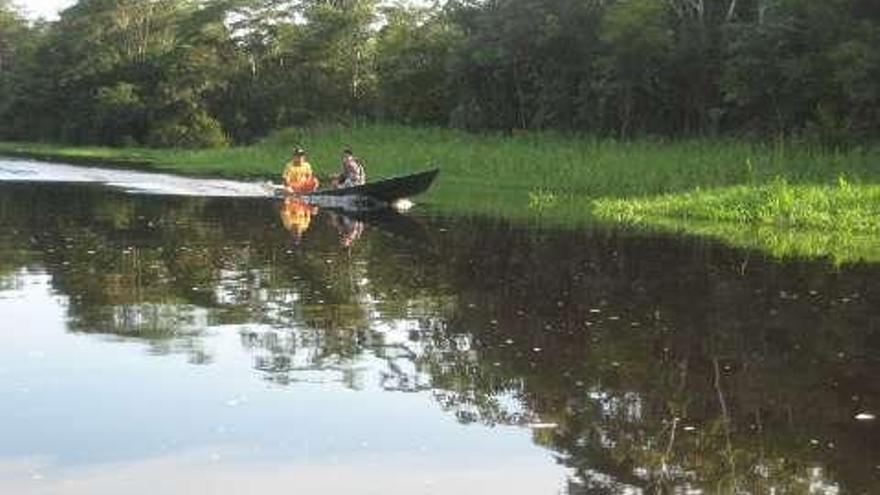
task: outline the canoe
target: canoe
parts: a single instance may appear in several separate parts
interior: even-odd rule
[[[288,192],[283,189],[278,190],[278,194],[285,197],[294,196],[312,204],[331,206],[338,204],[342,206],[349,203],[356,206],[369,206],[374,208],[390,206],[401,200],[413,197],[424,192],[429,189],[439,172],[438,168],[411,174],[389,178],[353,187],[320,189],[314,192],[296,195]]]

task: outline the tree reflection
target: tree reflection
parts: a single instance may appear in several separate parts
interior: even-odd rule
[[[504,242],[482,241],[498,250],[493,258],[476,254],[456,271],[465,277],[456,285],[467,289],[447,332],[471,336],[478,359],[462,358],[442,388],[455,383],[459,371],[472,377],[466,388],[447,400],[468,417],[491,423],[508,420],[488,398],[501,392],[512,393],[533,417],[559,426],[552,430],[536,430],[536,440],[563,454],[562,459],[578,473],[577,491],[618,493],[626,485],[662,492],[694,487],[713,492],[805,491],[811,486],[845,478],[856,490],[877,485],[873,459],[877,457],[876,430],[852,422],[854,408],[876,405],[879,389],[867,379],[877,367],[878,328],[873,322],[878,293],[869,286],[877,268],[861,267],[841,273],[815,264],[781,265],[750,260],[744,270],[743,253],[675,241],[587,237],[575,243],[561,239],[533,238],[516,231],[500,234]],[[449,359],[440,358],[435,376],[442,380]],[[511,273],[535,274],[517,281],[504,278]],[[853,449],[842,455],[844,442]]]
[[[356,389],[374,385],[390,391],[431,393],[441,407],[465,423],[522,425],[572,470],[571,493],[618,493],[629,487],[659,493],[699,490],[706,492],[802,493],[812,491],[874,492],[880,485],[878,426],[853,420],[855,413],[880,409],[880,387],[874,379],[880,369],[880,293],[875,286],[880,270],[876,265],[834,267],[816,262],[779,263],[695,240],[632,236],[607,231],[553,232],[469,219],[441,220],[432,244],[400,242],[400,230],[376,228],[357,236],[357,249],[340,248],[340,217],[315,215],[301,245],[293,246],[286,231],[278,227],[277,206],[269,201],[135,198],[97,190],[3,186],[9,193],[0,195],[0,217],[8,229],[0,238],[6,284],[20,267],[40,263],[51,274],[55,291],[68,297],[71,331],[114,335],[148,342],[152,353],[183,353],[194,363],[211,362],[202,334],[210,326],[237,325],[242,346],[252,354],[254,368],[273,383],[332,382]]]

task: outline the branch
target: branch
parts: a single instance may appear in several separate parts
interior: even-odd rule
[[[737,5],[737,0],[731,0],[725,19],[726,24],[727,23],[731,22],[735,14],[735,10]]]

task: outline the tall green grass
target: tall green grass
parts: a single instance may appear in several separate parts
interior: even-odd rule
[[[470,185],[549,191],[562,195],[573,194],[595,197],[610,196],[642,196],[684,191],[697,187],[708,188],[765,182],[781,176],[791,183],[825,183],[843,175],[855,182],[880,180],[880,146],[841,151],[828,150],[817,145],[780,140],[765,144],[726,139],[662,140],[621,141],[547,132],[506,135],[480,135],[445,129],[382,125],[363,125],[352,127],[333,126],[283,130],[251,146],[204,150],[175,150],[55,146],[23,143],[0,143],[0,152],[32,152],[58,156],[115,160],[147,161],[157,167],[192,174],[277,177],[295,144],[307,148],[313,167],[325,176],[337,171],[342,147],[349,144],[364,159],[371,176],[393,175],[431,166],[442,167],[444,182],[465,188]]]

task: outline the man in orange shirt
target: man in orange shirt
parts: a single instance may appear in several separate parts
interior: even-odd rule
[[[302,148],[296,147],[293,151],[293,158],[286,166],[283,174],[283,178],[285,185],[289,192],[297,194],[307,193],[315,190],[320,186],[317,178],[313,175],[311,167],[306,158],[306,153]]]

